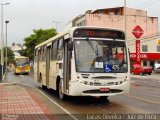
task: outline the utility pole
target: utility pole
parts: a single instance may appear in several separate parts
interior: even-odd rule
[[[125,40],[127,40],[127,13],[126,0],[124,0],[124,15],[125,19],[124,17],[125,21],[124,19],[125,23],[124,22],[125,25]]]
[[[9,3],[2,3],[0,4],[1,6],[1,68],[2,66],[1,71],[1,76],[3,81],[3,77],[4,71],[3,72],[4,68],[3,70],[4,65],[4,53],[3,49],[4,45],[4,41],[3,36],[4,38],[3,33],[3,6],[6,5],[11,4]]]
[[[5,62],[6,68],[6,81],[7,79],[7,71],[8,73],[7,69],[7,65],[8,57],[7,53],[8,55],[7,50],[8,50],[7,43],[7,24],[10,22],[7,20],[5,21],[6,25],[6,52],[5,50],[6,58],[6,64]]]

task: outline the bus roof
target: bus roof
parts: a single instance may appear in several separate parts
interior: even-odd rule
[[[68,33],[73,33],[74,30],[78,28],[87,28],[92,29],[90,28],[97,29],[107,29],[105,30],[109,29],[115,31],[119,31],[124,33],[124,31],[116,29],[103,27],[93,26],[79,26],[77,27],[73,27],[69,28],[63,32],[60,33],[53,37],[52,37],[49,39],[43,42],[36,46],[35,45],[35,49],[36,49],[46,44],[50,43],[55,40],[59,38],[68,34],[71,36],[73,35]]]
[[[15,59],[27,58],[28,58],[30,57],[22,56],[15,56]]]

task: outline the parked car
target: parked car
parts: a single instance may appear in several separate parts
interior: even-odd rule
[[[160,64],[159,63],[155,63],[154,68],[154,72],[156,73],[160,73]]]
[[[152,67],[146,66],[142,66],[138,64],[134,64],[133,67],[133,69],[131,71],[132,74],[136,75],[140,75],[147,74],[151,75],[152,71]]]

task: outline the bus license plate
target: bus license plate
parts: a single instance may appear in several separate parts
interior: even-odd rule
[[[101,92],[105,92],[111,90],[108,88],[100,88],[100,89]]]

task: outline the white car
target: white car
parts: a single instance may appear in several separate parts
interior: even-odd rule
[[[158,63],[157,62],[154,66],[154,72],[156,73],[160,72],[160,64]]]

